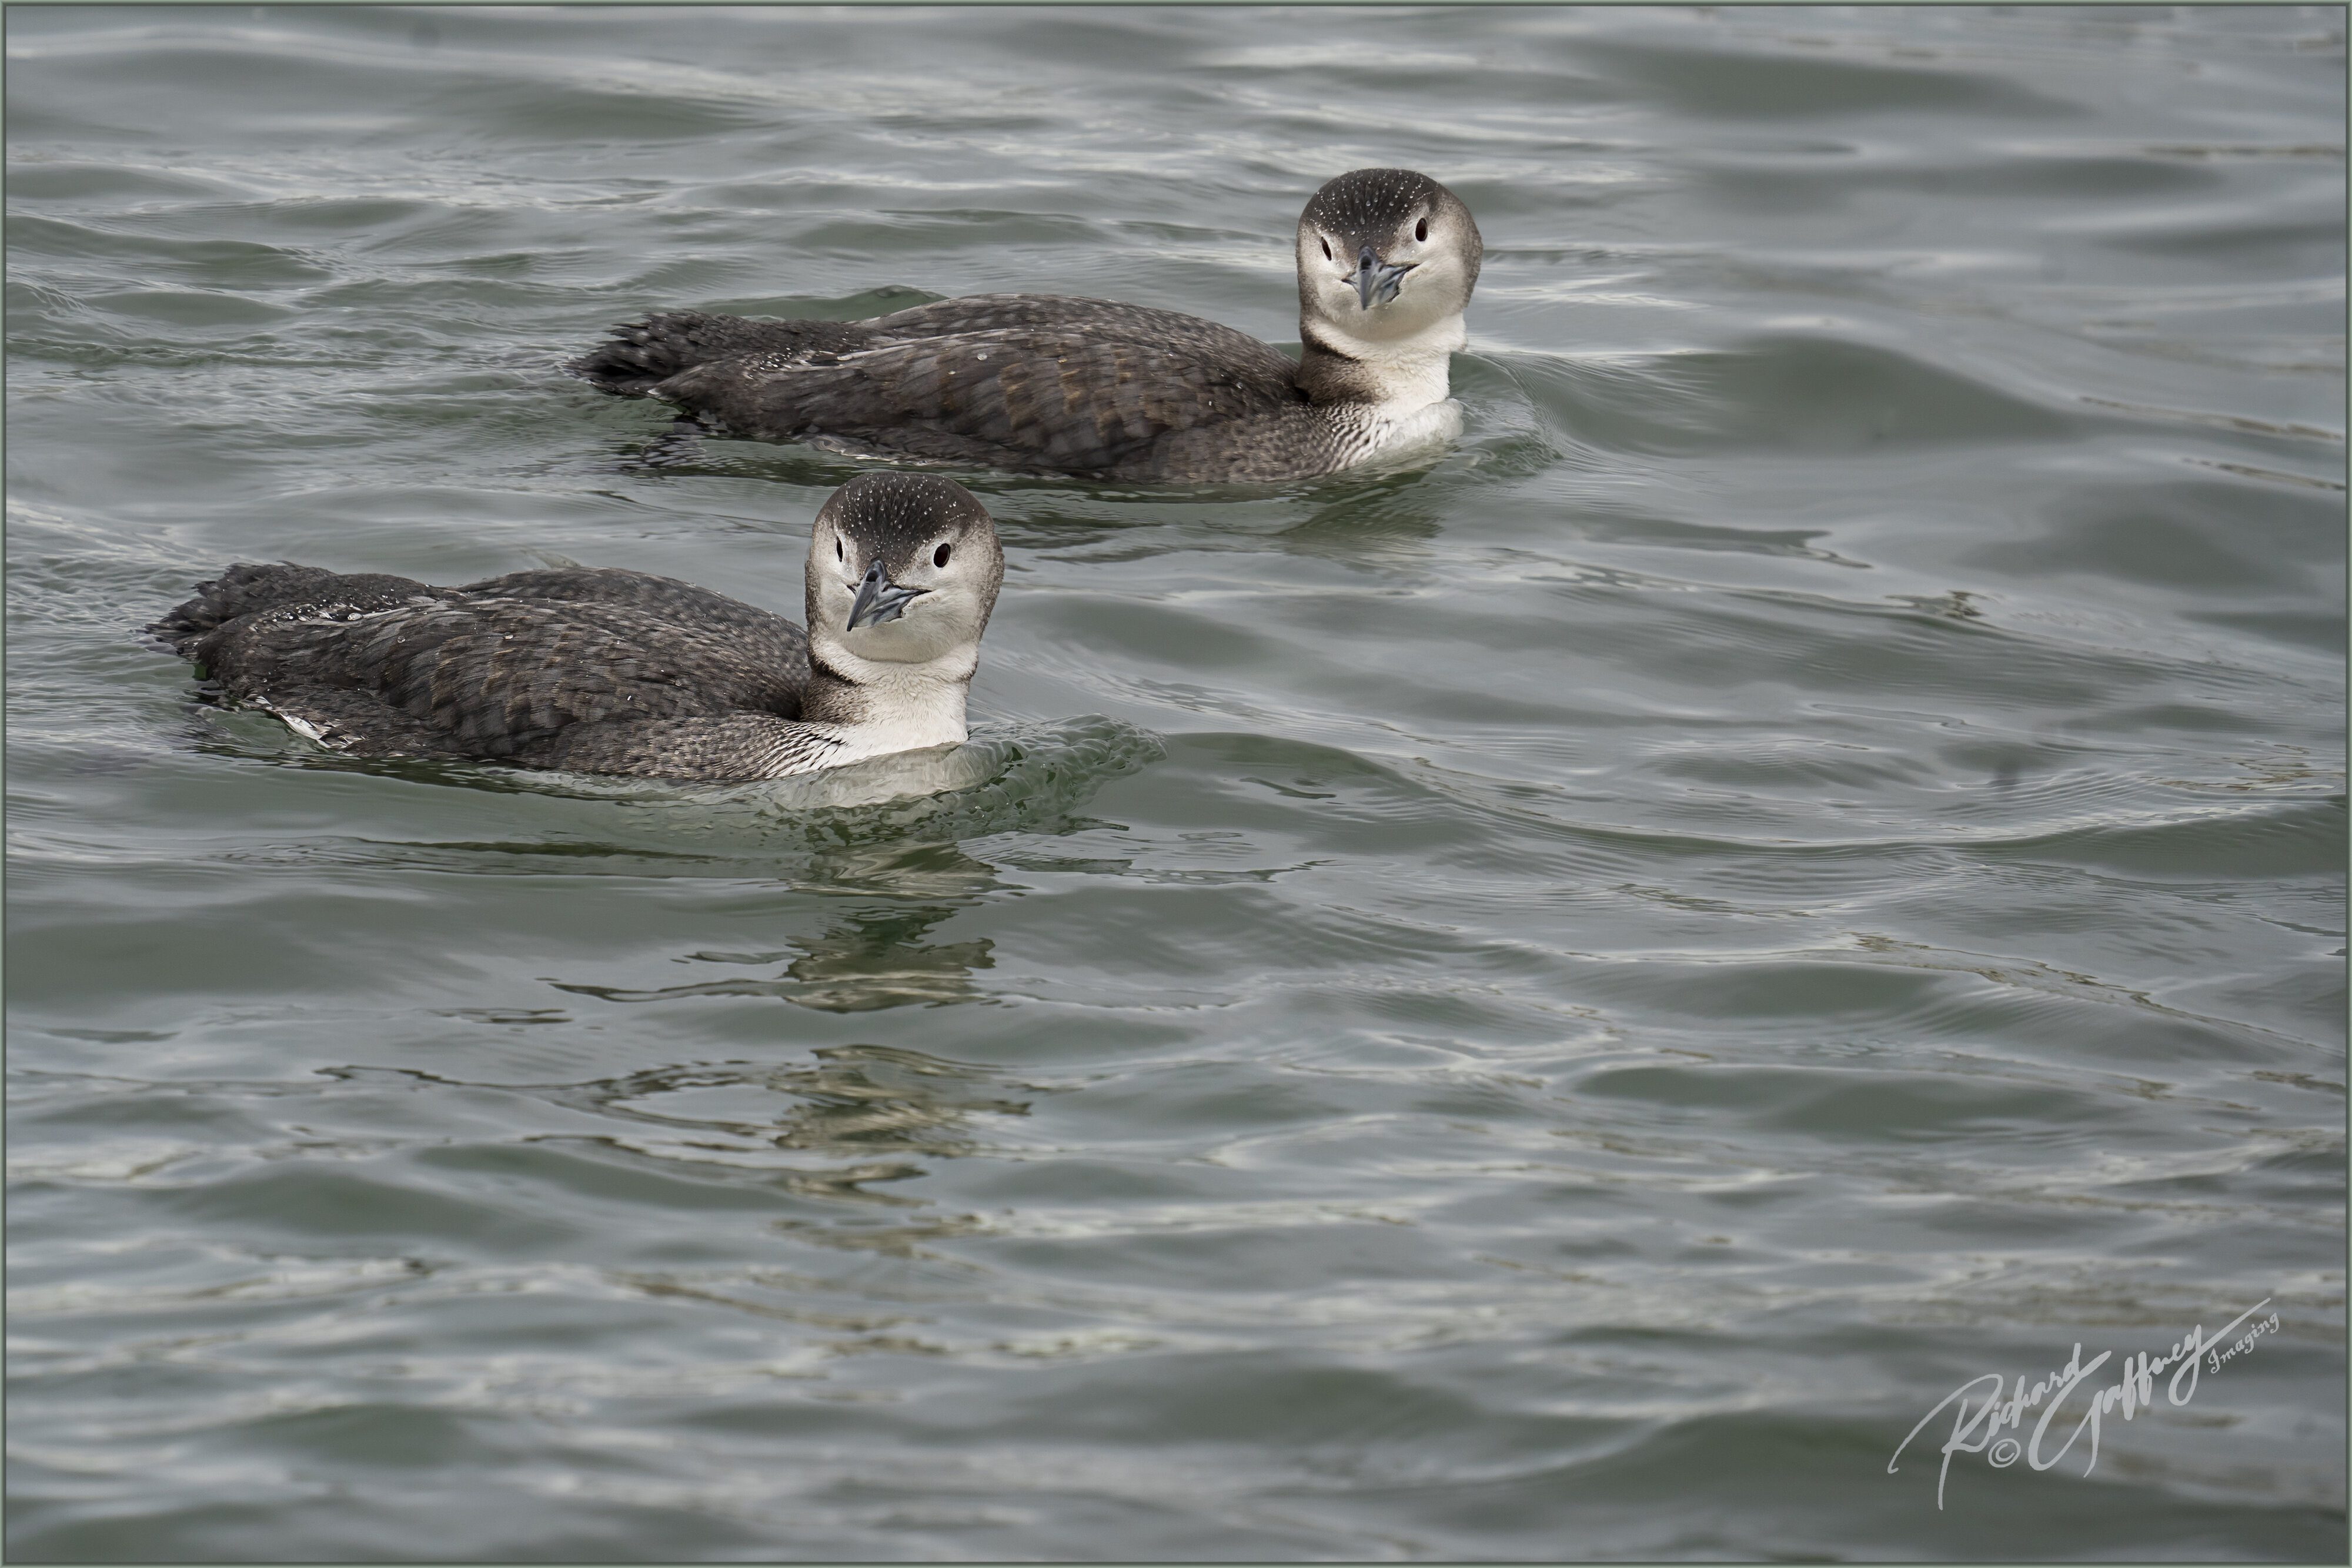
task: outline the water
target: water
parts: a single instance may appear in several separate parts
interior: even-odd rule
[[[8,13],[9,1552],[15,1559],[2340,1558],[2344,1549],[2344,16],[2329,10],[311,10],[15,8]],[[1295,342],[1289,226],[1321,179],[1370,162],[1423,168],[1465,195],[1490,246],[1456,380],[1468,429],[1435,465],[1230,494],[976,476],[1011,562],[950,791],[908,800],[615,784],[327,758],[261,715],[214,712],[134,630],[228,560],[279,558],[457,582],[560,558],[663,571],[793,609],[809,517],[853,465],[807,449],[672,438],[661,412],[566,380],[558,361],[648,306],[851,316],[961,291],[1045,288],[1165,304]],[[2267,1300],[2277,1332],[2046,1471],[1958,1454],[1936,1504],[1946,1414],[1887,1470],[1905,1433],[1971,1377],[2042,1378],[2069,1356],[2152,1354]]]

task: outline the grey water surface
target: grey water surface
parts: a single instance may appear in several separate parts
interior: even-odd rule
[[[12,1560],[2334,1558],[2345,1552],[2345,55],[2343,9],[359,9],[12,7],[7,13],[8,1553]],[[1254,491],[1157,491],[965,474],[1001,522],[1010,568],[948,789],[879,805],[785,789],[700,789],[336,758],[257,713],[221,713],[137,629],[225,563],[275,559],[458,582],[561,559],[668,572],[796,613],[809,517],[856,465],[821,451],[705,437],[565,376],[562,359],[649,307],[854,317],[963,291],[1065,291],[1175,307],[1295,344],[1291,225],[1322,179],[1369,163],[1425,170],[1467,199],[1489,246],[1455,380],[1466,433],[1437,461]],[[2074,1443],[1944,1455],[1959,1387],[2109,1358],[2060,1402],[2070,1432],[2123,1371],[2255,1309],[2263,1334]]]

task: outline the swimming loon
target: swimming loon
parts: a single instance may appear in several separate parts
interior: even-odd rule
[[[1302,352],[1298,361],[1239,331],[1171,310],[1091,299],[1011,293],[956,298],[862,321],[767,320],[678,311],[621,326],[572,369],[607,390],[664,400],[734,433],[894,460],[961,463],[1025,473],[1198,483],[1277,481],[1322,474],[1459,433],[1460,407],[1449,399],[1449,356],[1466,342],[1463,317],[1480,267],[1484,245],[1468,208],[1442,184],[1412,171],[1366,168],[1333,178],[1305,206],[1296,235]]]
[[[523,571],[454,589],[294,565],[235,564],[148,630],[209,673],[224,703],[271,710],[310,738],[360,755],[474,759],[523,767],[715,781],[769,779],[966,738],[965,705],[982,636],[1003,578],[1003,556],[989,514],[963,487],[937,476],[877,471],[857,476],[828,499],[814,520],[805,573],[806,632],[788,620],[682,581],[630,570],[574,568]]]

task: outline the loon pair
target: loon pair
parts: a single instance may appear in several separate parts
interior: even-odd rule
[[[214,677],[224,701],[271,710],[306,736],[355,753],[488,760],[523,767],[719,781],[776,778],[965,738],[965,699],[1004,565],[990,516],[962,486],[931,475],[877,471],[845,484],[817,514],[805,570],[807,632],[782,618],[674,580],[614,569],[525,571],[456,589],[288,565],[235,565],[150,629]],[[1308,202],[1296,231],[1302,353],[1298,362],[1234,329],[1161,308],[1050,296],[986,295],[950,299],[860,322],[772,321],[679,312],[625,326],[572,368],[607,390],[657,398],[735,433],[892,460],[959,463],[1024,473],[1196,483],[1267,482],[1316,476],[1458,433],[1447,374],[1483,253],[1472,214],[1443,184],[1405,170],[1360,170],[1330,181]]]

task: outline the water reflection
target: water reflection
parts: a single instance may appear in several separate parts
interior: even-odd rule
[[[992,967],[992,942],[985,938],[956,944],[927,945],[918,939],[955,911],[951,907],[926,906],[915,909],[861,912],[807,942],[803,956],[788,966],[784,977],[795,987],[783,998],[814,1009],[847,1013],[898,1006],[978,999],[982,994],[970,977],[972,970]]]
[[[824,892],[848,894],[849,904],[819,931],[773,951],[740,952],[702,950],[683,955],[688,963],[766,969],[781,963],[781,973],[735,976],[668,987],[635,989],[558,981],[556,988],[608,1001],[642,1002],[705,996],[770,997],[817,1010],[842,1013],[989,999],[971,976],[992,966],[993,943],[986,937],[940,945],[922,940],[933,929],[1003,885],[992,866],[966,854],[953,843],[912,848],[890,847],[828,857],[816,879]]]
[[[606,472],[628,476],[655,476],[672,472],[688,474],[709,473],[716,466],[705,444],[709,432],[698,420],[681,414],[667,427],[649,435],[636,436],[613,444],[610,456],[601,466]]]
[[[929,1207],[928,1199],[871,1189],[929,1175],[923,1159],[964,1157],[982,1151],[978,1119],[992,1115],[1027,1115],[1031,1101],[1004,1093],[990,1069],[909,1050],[863,1043],[816,1049],[810,1063],[780,1067],[746,1063],[679,1065],[581,1086],[574,1103],[651,1130],[614,1134],[612,1144],[656,1159],[750,1167],[798,1199],[897,1211]],[[849,1216],[838,1210],[778,1220],[784,1228],[829,1238]],[[862,1238],[893,1237],[905,1247],[904,1222],[895,1219],[880,1227],[849,1220],[853,1233]]]
[[[1318,508],[1304,520],[1281,531],[1275,540],[1281,549],[1294,553],[1330,557],[1351,561],[1391,554],[1427,555],[1426,546],[1439,537],[1444,526],[1438,487],[1424,484],[1425,473],[1387,474]]]
[[[745,1062],[676,1064],[550,1091],[551,1097],[579,1109],[691,1135],[687,1146],[712,1152],[765,1147],[849,1157],[859,1163],[846,1168],[803,1173],[833,1191],[855,1183],[921,1174],[919,1169],[890,1155],[956,1156],[974,1151],[974,1118],[993,1114],[1026,1115],[1032,1101],[1010,1091],[1034,1091],[1034,1085],[1003,1083],[991,1068],[903,1048],[857,1043],[815,1049],[813,1061],[787,1065]]]

